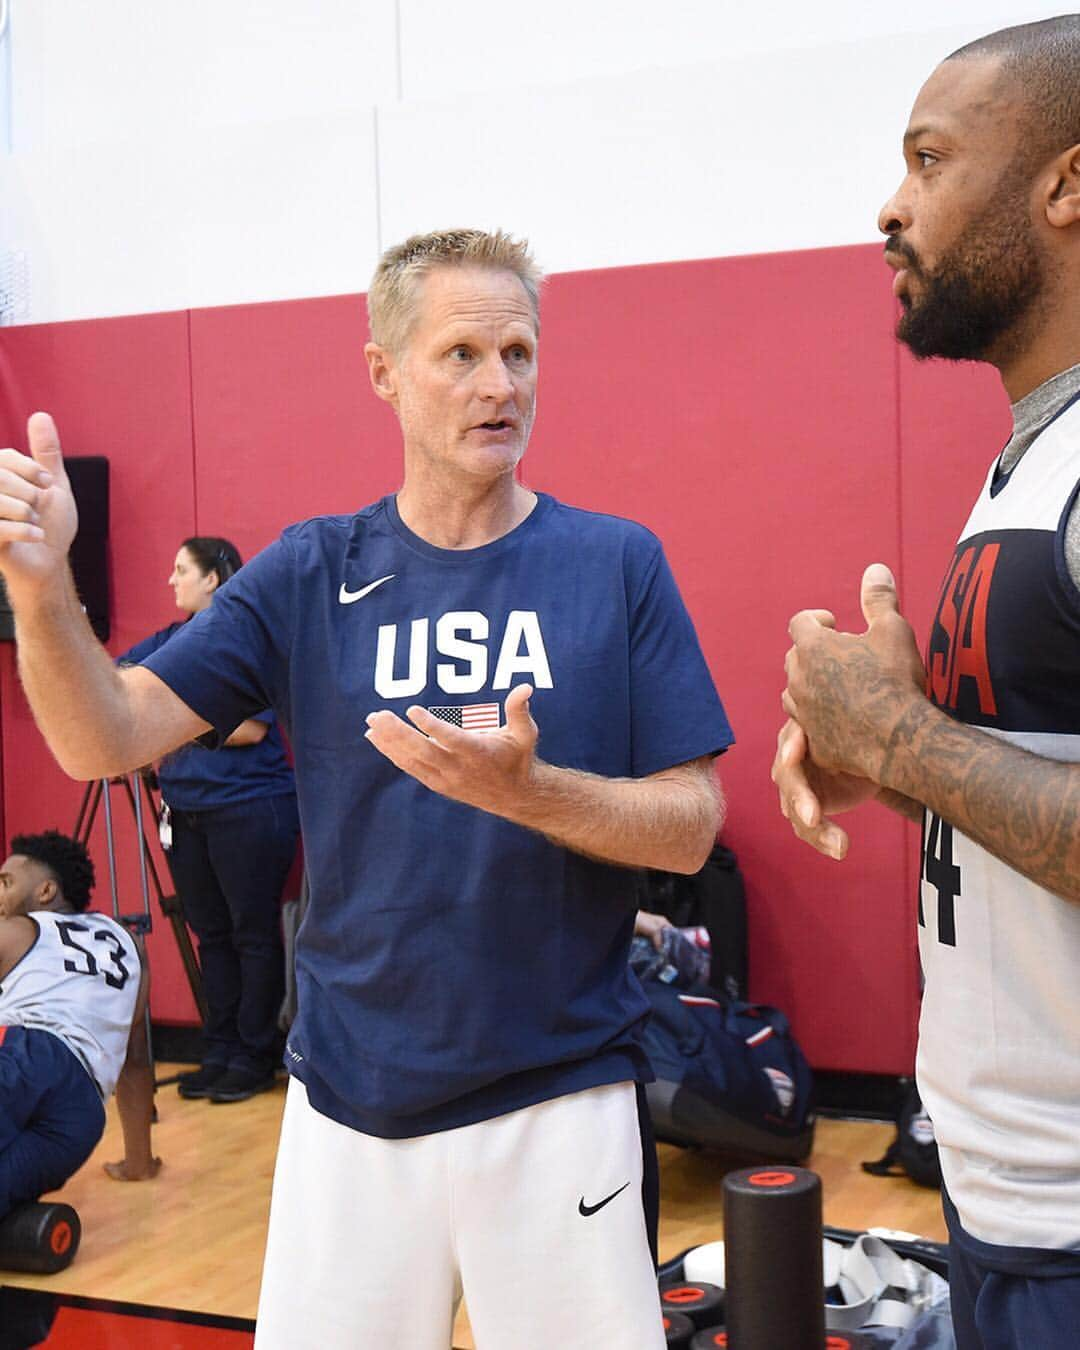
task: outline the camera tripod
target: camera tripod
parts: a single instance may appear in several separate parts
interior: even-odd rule
[[[151,851],[144,825],[144,797],[151,821],[156,821],[158,814],[149,771],[87,782],[73,836],[87,846],[100,805],[104,804],[105,833],[112,916],[129,931],[142,949],[144,937],[153,927],[150,898],[152,887],[161,913],[170,923],[187,980],[201,1020],[205,1023],[207,1012],[199,966],[176,894],[165,894]],[[130,913],[122,913],[116,862],[112,792],[114,786],[121,787],[131,812],[138,838],[141,909]],[[149,1003],[145,1013],[147,1040],[153,1069],[150,1012]],[[155,1081],[155,1086],[161,1086],[169,1080]]]

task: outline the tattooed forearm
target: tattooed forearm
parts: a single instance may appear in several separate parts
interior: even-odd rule
[[[920,822],[923,815],[924,807],[921,803],[906,795],[887,789],[881,789],[877,795],[876,800],[881,804],[910,820],[914,822]]]
[[[898,723],[880,773],[883,786],[925,804],[929,809],[1023,875],[1070,901],[1080,902],[1080,765],[1046,759],[955,722],[926,702],[911,709]]]

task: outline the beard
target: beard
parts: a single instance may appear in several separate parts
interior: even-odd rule
[[[951,360],[998,360],[1022,344],[1025,321],[1046,287],[1045,268],[1031,226],[1028,211],[1029,178],[1013,174],[1001,180],[989,204],[942,257],[932,273],[923,270],[912,248],[896,236],[888,241],[885,251],[902,256],[921,285],[917,297],[902,296],[905,311],[897,324],[896,335],[918,359],[940,357]]]

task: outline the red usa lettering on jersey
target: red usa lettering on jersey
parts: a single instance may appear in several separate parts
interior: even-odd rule
[[[451,659],[436,664],[435,677],[439,689],[448,694],[473,694],[489,686],[492,691],[509,689],[513,676],[525,676],[538,689],[553,688],[553,679],[537,612],[516,610],[509,613],[501,636],[494,642],[489,617],[478,611],[451,611],[432,622],[428,617],[414,619],[407,624],[385,624],[378,628],[374,685],[377,694],[386,700],[418,696],[427,686],[432,627],[436,654]],[[488,683],[490,659],[495,651],[494,675]]]
[[[1000,552],[1000,543],[985,543],[958,550],[944,583],[933,628],[927,665],[927,696],[940,707],[956,710],[962,678],[975,680],[980,711],[985,716],[996,716],[997,709],[988,658],[987,637],[987,614],[992,583]]]

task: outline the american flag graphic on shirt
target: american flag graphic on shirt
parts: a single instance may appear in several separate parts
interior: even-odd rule
[[[479,731],[500,728],[500,705],[496,703],[484,703],[482,704],[433,707],[427,709],[431,714],[449,724],[470,731]]]

